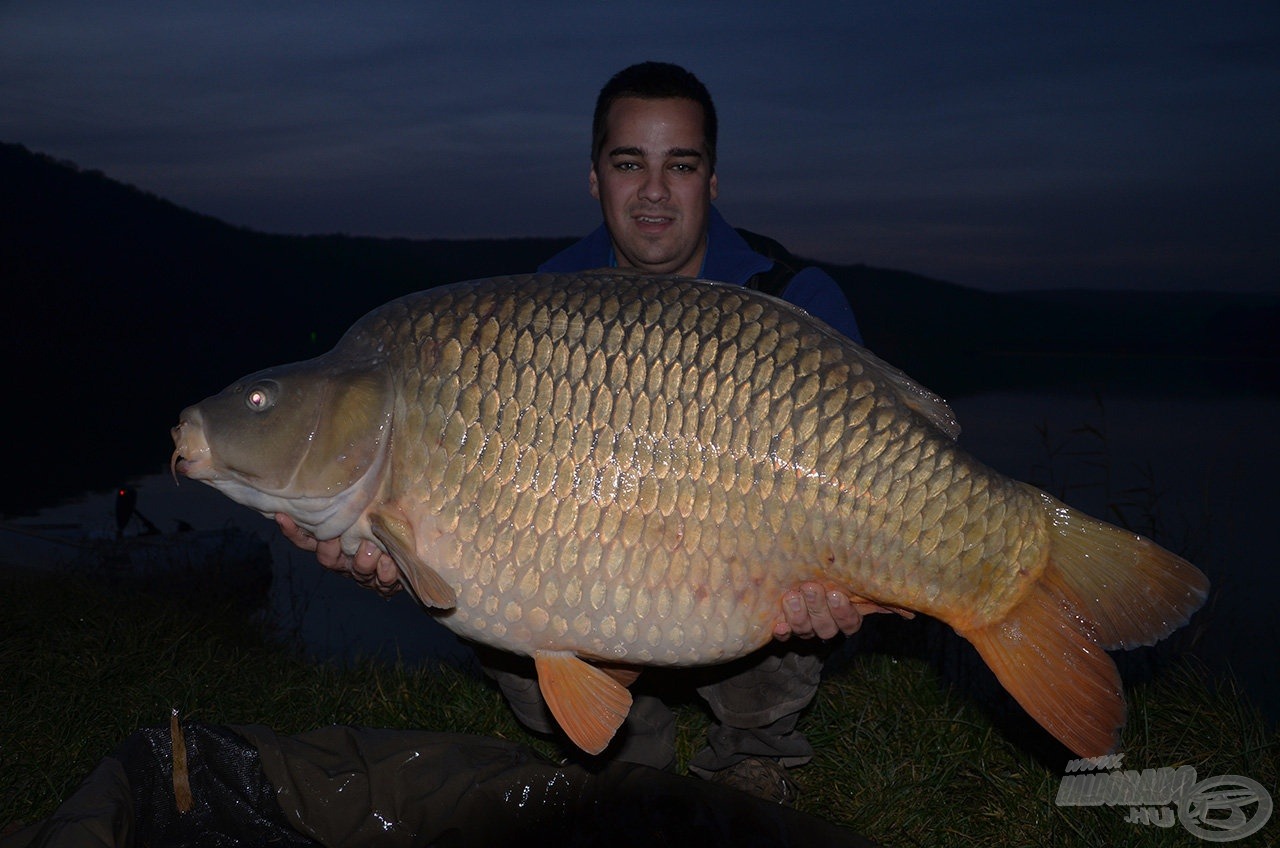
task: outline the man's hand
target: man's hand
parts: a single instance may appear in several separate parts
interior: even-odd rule
[[[864,615],[876,612],[889,612],[878,605],[867,603],[854,603],[842,592],[827,589],[819,583],[805,582],[797,588],[783,593],[781,602],[782,614],[774,621],[773,636],[781,642],[792,637],[829,639],[840,633],[851,635],[860,629]]]
[[[287,515],[276,513],[276,520],[285,538],[304,551],[315,552],[321,565],[331,570],[351,576],[359,585],[373,589],[385,597],[389,597],[402,589],[398,568],[394,561],[370,541],[363,541],[354,556],[348,555],[342,551],[340,539],[318,540],[302,529]]]

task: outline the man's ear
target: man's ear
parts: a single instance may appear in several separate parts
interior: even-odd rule
[[[718,195],[718,174],[713,173],[709,181],[709,195],[712,200],[716,199]]]
[[[595,165],[593,163],[590,169],[589,176],[589,190],[591,195],[594,199],[599,200],[599,183]]]

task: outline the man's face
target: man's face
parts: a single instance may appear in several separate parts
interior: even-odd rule
[[[591,195],[599,200],[619,266],[636,268],[647,273],[669,273],[693,276],[699,272],[705,254],[710,205],[717,194],[717,183],[706,148],[701,107],[694,101],[682,98],[650,99],[623,97],[614,102],[607,115],[604,142],[589,175]]]

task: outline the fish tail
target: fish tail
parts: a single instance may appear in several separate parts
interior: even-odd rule
[[[1118,670],[1105,650],[1153,644],[1187,622],[1206,597],[1209,581],[1194,566],[1143,537],[1085,515],[1038,491],[1034,493],[1044,503],[1051,538],[1046,566],[1030,588],[1003,619],[962,634],[971,641],[1002,684],[1034,719],[1080,757],[1098,756],[1115,750],[1125,719],[1125,705]]]

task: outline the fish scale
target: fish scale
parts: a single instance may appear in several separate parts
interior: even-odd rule
[[[486,585],[500,600],[461,605],[456,613],[466,635],[492,632],[510,650],[537,643],[596,656],[668,665],[737,656],[767,641],[781,588],[818,575],[818,555],[777,537],[788,530],[782,517],[795,506],[827,516],[844,515],[840,483],[802,485],[766,512],[762,495],[783,467],[838,480],[842,437],[817,438],[819,420],[850,422],[821,430],[824,436],[867,426],[876,464],[859,461],[854,479],[871,497],[866,523],[883,528],[869,558],[897,564],[899,575],[886,568],[886,589],[900,596],[916,563],[900,556],[921,534],[923,500],[910,513],[898,499],[919,488],[893,486],[921,464],[902,438],[911,421],[892,394],[844,413],[849,405],[848,380],[823,380],[824,373],[862,374],[863,368],[814,324],[802,335],[797,317],[773,309],[742,312],[743,298],[687,298],[686,290],[664,281],[650,283],[627,308],[618,297],[603,299],[591,320],[578,314],[585,290],[533,309],[531,296],[511,286],[483,296],[468,288],[457,301],[441,299],[413,325],[417,336],[434,338],[442,347],[419,345],[411,376],[422,387],[419,402],[437,409],[446,426],[411,436],[418,444],[440,443],[439,456],[467,457],[469,440],[463,436],[481,405],[512,410],[517,420],[512,522],[538,556],[514,556],[502,580]],[[662,544],[644,544],[627,579],[654,595],[655,603],[602,610],[602,587],[587,599],[595,620],[578,617],[583,600],[577,581],[551,605],[530,607],[524,622],[524,600],[509,601],[509,585],[549,579],[544,556],[563,574],[585,575],[636,550],[642,521],[629,536],[603,532],[588,561],[565,550],[595,536],[597,528],[557,519],[553,503],[575,504],[594,496],[617,521],[639,509],[649,538],[685,532],[655,513],[668,469],[654,459],[664,449],[686,466],[691,452],[713,469],[699,492],[699,478],[676,475],[665,490],[687,502],[710,502],[715,532],[708,533],[703,591],[718,595],[742,580],[765,588],[733,612],[740,625],[723,632],[724,644],[685,645],[682,624],[689,617],[723,616],[726,610],[671,603],[672,582],[683,580],[686,565]],[[404,467],[426,469],[420,479],[406,478],[404,489],[421,493],[426,514],[475,515],[441,560],[463,563],[463,581],[474,580],[473,534],[507,517],[485,512],[472,495],[485,481],[474,464],[444,471],[409,454]],[[571,389],[567,363],[591,356],[598,366],[582,375],[594,397],[577,418],[594,426],[565,427]],[[593,480],[592,492],[551,490],[570,472],[559,464],[580,443],[608,447],[595,461],[579,460],[570,473]],[[749,450],[754,421],[769,420],[790,437],[785,450]],[[475,362],[492,352],[508,354],[514,385],[507,393]],[[481,345],[459,316],[475,312],[494,315],[495,335]],[[681,405],[683,427],[665,428],[666,408]],[[546,552],[531,542],[552,532],[560,549]],[[768,363],[765,375],[736,369],[739,361]],[[759,568],[737,574],[723,563],[730,558]],[[778,573],[779,547],[788,547],[789,572]],[[811,528],[812,539],[821,539],[830,518]],[[638,634],[629,646],[617,640],[618,631]],[[743,350],[737,339],[757,339]],[[487,442],[480,451],[501,449]],[[662,635],[653,645],[654,625]]]
[[[443,295],[408,326],[418,342],[392,346],[417,353],[404,367],[404,384],[420,386],[416,404],[430,409],[420,432],[401,435],[415,445],[438,445],[434,461],[405,452],[393,467],[398,489],[418,495],[405,511],[430,517],[448,531],[423,559],[458,563],[462,583],[477,585],[451,613],[463,635],[495,638],[500,647],[526,651],[531,644],[601,657],[665,664],[715,661],[741,655],[769,640],[778,596],[785,586],[817,574],[817,559],[783,538],[790,505],[814,508],[825,485],[801,482],[788,500],[770,506],[755,490],[765,478],[771,493],[778,470],[819,462],[818,405],[839,405],[847,383],[821,384],[824,360],[840,360],[841,346],[824,356],[818,347],[825,334],[811,324],[807,337],[796,334],[796,316],[760,308],[744,316],[742,299],[708,298],[702,290],[655,281],[628,303],[618,295],[600,298],[592,316],[577,312],[599,283],[589,280],[548,300],[510,284]],[[755,420],[795,420],[789,451],[767,454],[749,451]],[[513,438],[518,446],[510,472],[511,503],[490,510],[476,494],[503,464],[500,455]],[[510,520],[514,534],[504,569],[480,569],[499,527]],[[467,433],[484,406],[509,423],[505,441]],[[622,576],[634,589],[623,604],[608,603],[608,581]],[[685,536],[693,522],[698,564],[667,540]],[[690,644],[684,634],[691,619],[718,637]],[[790,548],[791,574],[772,568],[782,546]],[[586,391],[570,426],[567,415],[578,380]],[[769,361],[768,373],[757,383],[751,362]],[[505,355],[509,376],[501,380],[492,362]],[[578,506],[588,501],[597,507],[580,523]],[[733,610],[713,599],[741,594]],[[682,472],[691,465],[712,470],[703,477]],[[694,503],[708,506],[700,519],[691,515]],[[749,594],[733,592],[735,584],[754,587]],[[838,497],[827,495],[828,508],[838,508]],[[706,599],[697,603],[687,581]],[[492,317],[465,323],[466,315]],[[709,628],[711,619],[732,624]],[[673,511],[680,501],[690,514]]]
[[[957,448],[950,412],[941,400],[865,350],[789,304],[740,287],[685,279],[591,273],[500,278],[441,287],[401,298],[366,315],[323,357],[254,374],[182,414],[175,432],[174,468],[268,514],[281,511],[321,538],[340,536],[348,553],[371,538],[394,558],[415,595],[459,635],[534,658],[548,705],[574,741],[592,752],[604,747],[629,706],[624,665],[708,665],[742,656],[769,642],[783,591],[813,579],[860,602],[936,616],[970,639],[1001,680],[1038,721],[1083,755],[1108,749],[1125,711],[1114,666],[1101,649],[1155,641],[1183,622],[1202,601],[1208,583],[1193,567],[1142,538],[1104,525],[988,468]]]

